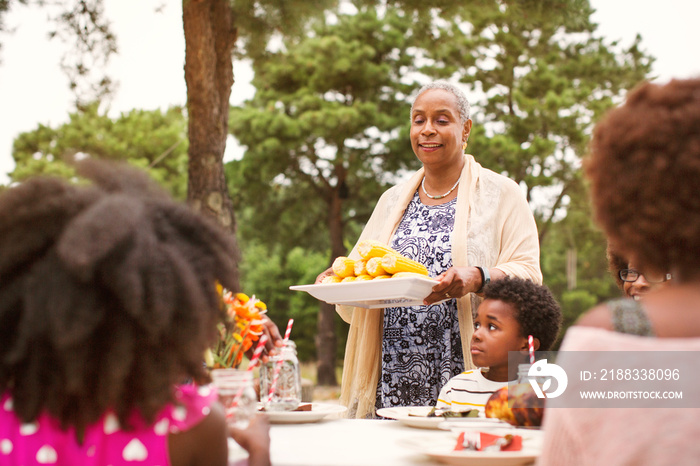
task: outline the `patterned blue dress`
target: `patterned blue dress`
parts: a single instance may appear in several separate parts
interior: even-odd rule
[[[456,300],[452,299],[441,303],[425,306],[386,308],[384,312],[384,332],[382,342],[382,370],[377,389],[376,408],[400,406],[413,406],[434,405],[441,389],[452,377],[464,371],[464,362],[460,337]],[[450,237],[454,226],[456,199],[440,205],[429,206],[422,203],[416,191],[391,242],[391,247],[408,257],[424,264],[433,278],[452,266],[451,245]]]

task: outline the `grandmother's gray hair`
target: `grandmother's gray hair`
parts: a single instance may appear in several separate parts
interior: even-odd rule
[[[437,80],[422,86],[419,90],[414,101],[423,93],[428,90],[435,89],[439,89],[447,91],[451,93],[455,96],[456,102],[460,115],[461,123],[465,123],[470,117],[470,104],[466,96],[458,87],[451,83],[443,80]],[[411,118],[413,114],[413,103],[411,106]]]

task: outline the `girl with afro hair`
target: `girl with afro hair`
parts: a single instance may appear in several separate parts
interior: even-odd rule
[[[227,461],[227,431],[223,409],[209,385],[181,384],[185,379],[202,380],[207,378],[202,359],[205,349],[212,343],[222,308],[215,283],[234,290],[237,282],[236,251],[231,237],[206,219],[167,197],[144,173],[133,169],[86,160],[77,165],[79,174],[93,182],[77,184],[54,178],[34,178],[8,189],[0,197],[0,465],[56,464],[61,465],[225,465]],[[251,425],[257,444],[253,447],[249,438],[241,441],[262,464],[268,463],[269,434],[264,420]]]

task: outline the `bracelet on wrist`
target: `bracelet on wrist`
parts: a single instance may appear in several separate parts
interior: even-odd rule
[[[481,287],[476,291],[477,295],[478,293],[482,293],[485,287],[489,284],[491,280],[490,275],[488,268],[487,268],[480,266],[476,266],[476,267],[479,271],[481,275],[482,283]]]

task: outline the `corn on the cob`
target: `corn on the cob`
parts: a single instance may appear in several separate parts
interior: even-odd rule
[[[323,278],[321,283],[324,284],[336,283],[340,283],[341,282],[341,278],[339,276],[335,275],[330,275]]]
[[[373,257],[381,257],[387,254],[399,254],[395,250],[378,241],[374,240],[364,240],[358,244],[357,249],[358,252],[363,259],[369,259]]]
[[[363,274],[367,274],[366,264],[367,260],[356,260],[354,266],[354,274],[355,276],[359,276]]]
[[[428,270],[424,265],[418,262],[401,255],[387,254],[382,259],[381,264],[385,271],[392,274],[400,272],[413,272],[428,276]]]
[[[372,278],[375,280],[384,279],[392,278],[392,275],[388,274],[382,274],[384,275],[380,275]]]
[[[366,261],[366,267],[367,273],[373,276],[378,276],[382,275],[386,273],[384,269],[381,264],[382,257],[373,257]]]
[[[354,276],[354,265],[355,261],[344,256],[338,256],[334,261],[332,267],[333,272],[341,278],[344,278],[350,276]]]
[[[344,277],[341,281],[341,283],[352,282],[356,281],[357,279],[357,277],[351,275],[351,276]]]
[[[373,279],[373,277],[371,275],[367,274],[361,274],[356,277],[356,281],[368,281]]]

